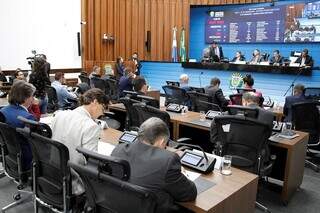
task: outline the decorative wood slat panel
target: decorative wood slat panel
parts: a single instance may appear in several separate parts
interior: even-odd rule
[[[122,56],[126,60],[130,57],[133,52],[137,51],[141,59],[159,61],[171,61],[172,27],[178,26],[177,38],[179,42],[182,25],[186,30],[186,35],[185,39],[187,53],[188,53],[190,12],[190,5],[213,5],[236,4],[241,4],[259,2],[269,2],[272,0],[82,0],[82,21],[87,22],[82,27],[82,52],[83,68],[87,69],[91,69],[92,61],[108,61],[115,60],[117,56]],[[147,39],[147,31],[151,31],[151,51],[148,53],[145,43]],[[115,41],[104,41],[102,38],[104,33],[114,36]]]

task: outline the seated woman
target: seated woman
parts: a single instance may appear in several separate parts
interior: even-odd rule
[[[241,51],[237,51],[235,57],[233,58],[231,62],[234,62],[245,61],[245,58]]]
[[[251,88],[253,91],[254,80],[250,74],[246,75],[243,79],[244,87],[244,89],[250,90]],[[255,92],[257,96],[262,97],[262,93],[259,91],[257,91]]]
[[[35,120],[35,117],[26,109],[32,105],[34,97],[33,96],[36,90],[36,88],[31,84],[24,81],[17,81],[12,85],[9,95],[9,100],[8,98],[9,105],[3,107],[0,111],[4,116],[8,125],[14,128],[24,128],[24,123],[20,121],[17,117],[21,116],[27,119]],[[23,155],[22,158],[22,166],[24,170],[30,169],[31,165],[32,158],[32,154],[30,144],[25,141],[21,141],[21,147]]]

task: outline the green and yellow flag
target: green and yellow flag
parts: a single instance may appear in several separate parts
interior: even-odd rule
[[[181,32],[180,39],[180,62],[185,62],[186,60],[186,55],[185,40],[185,28],[183,27]]]

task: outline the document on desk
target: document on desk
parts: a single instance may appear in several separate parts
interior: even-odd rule
[[[183,169],[182,168],[182,172],[189,180],[194,181],[202,174],[196,172],[190,171]]]
[[[109,143],[103,141],[99,141],[98,144],[98,153],[104,155],[110,156],[112,152],[115,147],[115,146]]]

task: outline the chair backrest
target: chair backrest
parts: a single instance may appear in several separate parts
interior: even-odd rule
[[[86,84],[90,85],[90,78],[86,75],[81,74],[80,73],[79,78],[82,83],[86,83]]]
[[[48,95],[48,105],[47,109],[49,113],[51,113],[55,111],[59,108],[58,101],[57,93],[54,87],[47,85],[46,86],[46,92]]]
[[[228,114],[231,115],[242,115],[246,117],[253,118],[258,118],[259,112],[260,111],[256,108],[242,106],[236,105],[230,105],[232,106],[228,106]]]
[[[5,148],[5,150],[2,150],[3,158],[3,163],[4,169],[9,176],[17,180],[21,180],[23,178],[22,175],[23,172],[28,169],[30,165],[26,164],[32,162],[24,162],[24,153],[22,149],[26,149],[29,145],[27,139],[17,132],[16,129],[3,122],[0,122],[0,137],[2,148]]]
[[[35,193],[36,197],[48,204],[60,210],[64,209],[64,205],[66,205],[68,210],[70,207],[70,200],[72,192],[71,187],[71,175],[70,170],[68,166],[69,156],[69,152],[67,147],[63,144],[58,142],[42,136],[36,133],[30,132],[30,130],[26,128],[22,129],[18,127],[17,131],[26,137],[31,145],[33,157],[33,176],[35,187],[36,188]]]
[[[118,100],[119,96],[119,94],[118,81],[114,79],[105,79],[105,82],[106,80],[108,90],[107,93],[112,100]]]
[[[106,95],[108,93],[106,93],[108,90],[108,86],[105,80],[104,80],[99,77],[93,76],[90,81],[91,81],[91,83],[94,88],[98,88],[102,90]]]
[[[310,99],[319,100],[320,98],[320,87],[308,87],[304,89],[304,94],[306,97],[306,98]]]
[[[207,111],[211,110],[218,111],[222,111],[219,105],[213,103],[212,98],[213,97],[209,95],[204,93],[200,93],[193,91],[187,92],[187,93],[190,98],[191,102],[191,107],[192,111],[198,112],[203,111],[207,112]]]
[[[251,89],[247,88],[248,89],[244,88],[237,88],[237,93],[244,94],[242,93],[249,92],[256,92],[256,90],[255,89]]]
[[[149,106],[156,107],[154,108],[159,108],[160,106],[159,100],[158,100],[154,98],[149,96],[139,95],[136,97],[136,101],[137,100],[143,103],[144,103]]]
[[[136,103],[132,105],[133,108],[136,112],[138,116],[138,126],[140,126],[143,122],[152,117],[156,117],[161,119],[168,125],[168,129],[170,126],[170,115],[166,112],[156,108],[147,105],[143,103]]]
[[[175,81],[166,81],[166,84],[170,86],[174,86],[179,87],[180,85],[180,83]]]
[[[41,123],[37,121],[27,119],[21,116],[18,116],[17,118],[24,123],[25,126],[29,128],[31,132],[34,132],[39,134],[45,137],[50,138],[52,137],[52,131],[50,127],[47,124]]]
[[[218,140],[222,142],[223,146],[222,153],[224,155],[232,155],[232,165],[254,173],[259,175],[259,170],[265,160],[269,159],[269,156],[263,155],[263,151],[266,147],[268,139],[271,134],[271,129],[268,125],[261,122],[255,119],[248,118],[244,116],[230,115],[225,115],[223,116],[216,116],[215,119],[218,136]],[[264,158],[259,161],[259,157]],[[265,153],[269,153],[266,150]]]
[[[242,94],[240,93],[236,94],[229,95],[230,100],[232,105],[242,105]]]
[[[171,86],[167,85],[166,86],[162,86],[163,90],[164,90],[166,99],[165,104],[166,105],[170,103],[173,103],[182,105],[186,105],[186,104],[189,99],[188,95],[187,95],[185,90],[175,86]]]
[[[140,103],[139,101],[132,99],[128,97],[124,97],[119,99],[119,102],[123,103],[126,109],[126,120],[125,129],[127,130],[131,130],[132,127],[137,128],[140,126],[139,123],[138,117],[137,113],[133,107],[132,107],[134,103]]]
[[[77,88],[77,93],[82,95],[83,94],[90,89],[90,86],[86,83],[81,83],[77,85],[78,89]]]
[[[156,198],[153,192],[143,187],[138,186],[128,182],[127,181],[130,175],[130,167],[127,161],[111,156],[100,155],[86,150],[76,148],[79,152],[84,154],[87,159],[87,164],[83,165],[75,164],[69,161],[69,164],[80,176],[85,186],[88,208],[92,209],[92,212],[99,213],[110,213],[127,212],[131,210],[142,213],[151,213],[156,211]]]
[[[295,129],[309,133],[309,142],[310,144],[319,142],[320,123],[319,119],[319,111],[318,106],[320,105],[316,102],[302,102],[298,103],[292,104],[292,123]]]
[[[205,93],[205,89],[201,87],[200,88],[196,87],[193,87],[191,86],[189,87],[191,91],[194,91],[200,93]]]

